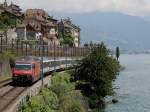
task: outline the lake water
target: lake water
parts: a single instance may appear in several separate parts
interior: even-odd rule
[[[120,61],[122,65],[126,67],[126,69],[120,73],[120,75],[116,81],[115,83],[117,87],[118,85],[120,89],[116,91],[118,95],[118,97],[119,103],[115,104],[112,104],[108,105],[104,112],[150,112],[150,55],[145,54],[142,54],[138,55],[123,55],[120,57]]]

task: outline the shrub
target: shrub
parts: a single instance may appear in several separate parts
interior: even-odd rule
[[[52,84],[50,88],[43,88],[38,96],[33,97],[22,106],[22,112],[85,112],[84,108],[80,101],[81,99],[79,98],[83,97],[80,91],[75,90],[75,84],[72,82],[70,82],[70,74],[69,74],[65,72],[61,72],[63,73],[58,73],[53,76],[52,79]]]
[[[76,100],[69,95],[64,96],[61,100],[60,107],[60,111],[63,112],[85,112],[84,108],[83,107],[79,101],[77,100]]]
[[[0,63],[1,63],[6,60],[9,60],[11,67],[14,65],[16,59],[16,55],[15,54],[8,51],[0,53]]]
[[[45,89],[42,89],[41,93],[37,96],[33,97],[22,106],[22,112],[54,112],[54,110],[58,108],[58,100],[57,96],[54,92],[47,90],[49,89],[43,88]]]
[[[59,73],[59,74],[53,76],[52,81],[52,85],[50,89],[53,91],[60,97],[70,91],[74,90],[75,88],[75,84],[71,82],[70,81],[70,75],[68,73],[64,73],[63,71],[63,73]]]

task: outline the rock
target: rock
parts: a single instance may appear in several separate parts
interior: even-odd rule
[[[112,103],[118,103],[118,100],[116,99],[112,99]]]

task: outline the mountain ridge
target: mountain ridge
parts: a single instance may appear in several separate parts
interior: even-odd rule
[[[150,22],[145,20],[142,18],[134,16],[131,16],[119,13],[109,12],[92,12],[90,13],[73,13],[75,14],[67,13],[55,13],[54,16],[59,18],[66,17],[71,17],[74,23],[80,26],[82,30],[81,33],[81,39],[82,43],[85,43],[91,41],[95,42],[99,42],[104,41],[109,47],[114,48],[117,46],[119,46],[122,50],[131,51],[142,51],[149,50],[150,48],[150,26]]]

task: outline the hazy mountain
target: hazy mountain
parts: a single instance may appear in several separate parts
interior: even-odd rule
[[[100,41],[104,41],[108,46],[113,47],[119,46],[124,50],[136,51],[149,50],[150,48],[150,22],[138,17],[125,15],[120,13],[94,12],[96,13],[92,13],[74,14],[68,14],[58,13],[52,14],[56,17],[61,17],[68,16],[72,18],[74,22],[80,26],[82,30],[81,35],[83,44],[84,43],[90,41],[98,42]]]

